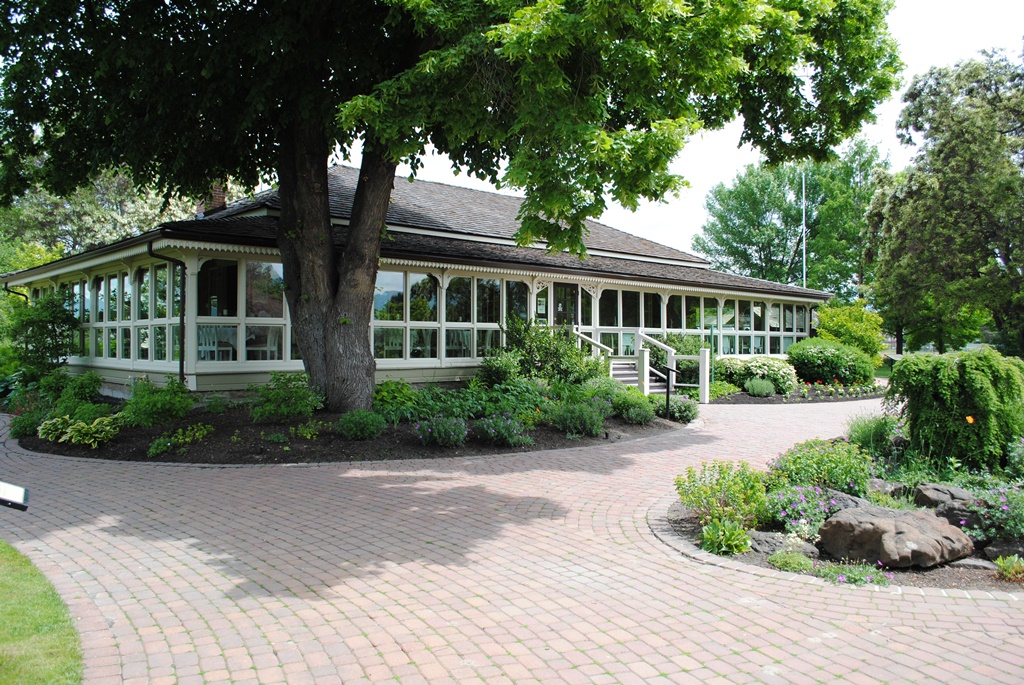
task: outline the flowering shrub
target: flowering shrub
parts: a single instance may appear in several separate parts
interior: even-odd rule
[[[787,352],[789,361],[800,380],[807,382],[831,382],[843,385],[853,385],[873,383],[875,368],[869,356],[860,350],[853,347],[836,342],[819,338],[807,338],[790,346]]]
[[[767,494],[767,511],[772,519],[784,525],[787,532],[800,532],[802,539],[810,539],[829,516],[836,511],[835,500],[830,499],[820,486],[788,486]]]
[[[662,397],[654,395],[650,395],[648,399],[653,406],[656,414],[661,417],[680,423],[688,423],[696,419],[699,414],[699,406],[697,402],[686,396],[675,395],[669,397],[668,413],[666,417],[666,405]]]
[[[481,438],[498,445],[513,447],[533,444],[533,439],[527,434],[523,423],[509,414],[504,414],[485,417],[477,421],[475,427],[478,434]]]
[[[816,439],[795,445],[769,465],[768,480],[772,490],[786,485],[821,486],[860,496],[866,495],[868,482],[872,475],[872,458],[855,445],[839,441],[828,441]]]
[[[969,507],[977,513],[981,521],[981,526],[967,531],[974,537],[986,539],[1007,538],[1024,538],[1024,493],[1019,486],[993,488],[979,494],[979,501]]]
[[[760,378],[770,380],[779,394],[788,395],[796,389],[798,382],[796,373],[791,365],[786,361],[782,359],[764,356],[755,356],[745,361],[744,365],[733,382],[744,383],[751,378]]]
[[[477,375],[486,386],[491,387],[504,384],[522,377],[521,368],[522,357],[517,351],[510,349],[503,349],[485,358],[482,362]]]
[[[646,425],[651,423],[655,416],[654,410],[646,396],[635,387],[623,386],[612,400],[612,409],[628,423],[638,425]]]
[[[461,418],[439,416],[433,419],[425,420],[419,422],[413,426],[414,432],[422,445],[428,445],[435,444],[442,447],[458,447],[465,443],[469,433],[469,429],[465,420]]]
[[[570,401],[557,403],[550,407],[547,414],[549,423],[559,429],[566,432],[567,437],[573,438],[583,436],[598,437],[603,429],[603,421],[610,408],[610,403],[597,397],[593,397],[588,400],[576,402]]]
[[[713,366],[715,379],[737,385],[743,385],[739,379],[743,372],[746,361],[738,357],[720,357],[715,359]]]
[[[730,520],[744,527],[752,526],[766,517],[766,494],[762,474],[752,470],[747,463],[716,461],[702,464],[699,472],[692,466],[675,479],[676,488],[682,502],[693,510],[700,523],[706,526],[709,522]]]

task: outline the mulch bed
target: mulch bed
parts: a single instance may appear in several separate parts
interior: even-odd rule
[[[615,418],[605,420],[605,433],[597,438],[568,439],[564,432],[546,426],[530,432],[535,444],[526,447],[503,448],[471,438],[463,447],[449,448],[421,445],[409,423],[388,429],[380,438],[370,441],[348,441],[325,426],[314,441],[290,435],[289,425],[253,422],[246,406],[236,406],[222,412],[193,411],[182,420],[150,428],[125,428],[115,439],[98,449],[48,441],[35,437],[22,438],[19,444],[32,451],[70,456],[126,461],[167,462],[198,464],[262,464],[397,460],[496,455],[531,451],[603,445],[611,441],[626,441],[681,428],[679,424],[657,419],[650,426],[634,426]],[[214,431],[199,444],[193,444],[184,451],[173,450],[156,457],[149,457],[147,453],[153,441],[160,436],[198,423],[213,425]],[[337,420],[338,414],[319,412],[312,418],[329,424]]]
[[[889,569],[896,577],[890,582],[891,586],[930,587],[951,589],[997,591],[1019,594],[1024,593],[1024,585],[998,579],[994,571],[969,569],[952,566],[941,566],[929,569],[912,568],[906,569]],[[681,503],[676,502],[668,510],[668,521],[674,533],[694,546],[699,548],[699,536],[701,527],[692,512]],[[749,552],[730,558],[744,563],[765,568],[773,568],[767,561],[768,555],[755,552]],[[981,551],[975,553],[976,558],[985,558]],[[827,555],[822,554],[822,559],[827,559]]]

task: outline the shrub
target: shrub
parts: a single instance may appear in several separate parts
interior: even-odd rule
[[[997,569],[997,576],[1002,579],[1013,582],[1024,583],[1024,559],[1015,554],[1008,557],[998,557],[995,562]]]
[[[523,378],[518,378],[501,385],[495,385],[485,397],[484,415],[508,414],[518,420],[528,429],[534,428],[542,418],[548,401],[535,381]]]
[[[418,422],[414,427],[414,431],[422,445],[430,445],[434,444],[443,447],[457,447],[463,445],[466,441],[469,431],[466,421],[462,418],[438,416],[438,417]]]
[[[776,392],[780,394],[788,395],[794,391],[798,383],[797,376],[792,366],[786,361],[782,359],[764,356],[756,356],[746,360],[737,378],[738,382],[744,383],[751,378],[759,378],[766,379],[772,382]]]
[[[654,395],[648,397],[658,416],[680,423],[688,423],[696,419],[699,414],[699,403],[686,396],[669,396],[668,412],[666,416],[666,405],[663,397]]]
[[[713,402],[722,397],[741,392],[741,388],[730,383],[716,380],[709,384],[709,402]],[[693,387],[689,387],[682,390],[683,394],[694,401],[699,401],[699,388]]]
[[[521,355],[516,350],[505,349],[485,358],[481,364],[477,377],[488,387],[505,384],[521,377]]]
[[[817,333],[821,338],[853,347],[866,354],[874,367],[879,366],[881,361],[879,354],[884,348],[882,329],[882,316],[876,312],[868,311],[864,300],[859,300],[852,304],[844,305],[826,305],[818,309]]]
[[[767,493],[767,514],[775,521],[783,525],[788,532],[795,530],[799,527],[806,526],[809,530],[816,531],[835,510],[835,504],[819,486],[797,486],[786,487]]]
[[[400,421],[409,420],[414,416],[417,399],[417,393],[408,382],[401,380],[388,380],[376,385],[373,396],[373,410],[391,424],[396,426]]]
[[[416,393],[416,399],[412,414],[414,418],[422,420],[437,416],[457,417],[466,420],[483,415],[486,409],[486,391],[481,387],[468,387],[456,390],[442,388],[437,386],[430,386]]]
[[[743,369],[746,363],[744,359],[737,357],[719,357],[714,360],[713,364],[714,376],[715,380],[726,382],[735,385],[739,385],[743,382],[738,379],[743,375]]]
[[[891,459],[897,456],[897,449],[898,440],[901,436],[898,422],[895,416],[887,414],[868,416],[858,416],[851,419],[848,425],[847,437],[850,442],[858,446],[876,459]]]
[[[628,423],[636,425],[646,425],[651,423],[655,416],[654,410],[646,396],[635,387],[623,386],[613,399],[612,404],[613,411]]]
[[[68,417],[60,417],[50,421],[59,422],[64,422],[63,432],[57,440],[62,443],[67,442],[78,445],[87,445],[95,450],[101,444],[107,442],[115,437],[120,431],[122,424],[122,418],[120,414],[97,418],[90,423],[69,420]],[[48,421],[40,425],[40,437],[44,437],[43,431],[52,436],[57,430],[60,424],[52,424]],[[45,438],[52,441],[52,437]]]
[[[828,441],[815,439],[794,446],[769,465],[768,479],[772,489],[788,485],[818,486],[830,488],[858,496],[865,496],[872,473],[872,461],[869,455],[863,452],[855,445],[840,441]]]
[[[806,573],[811,571],[814,567],[813,561],[803,554],[796,552],[779,551],[771,555],[767,558],[767,562],[774,567],[782,571],[796,573]]]
[[[89,423],[100,417],[111,415],[113,413],[113,409],[110,405],[97,403],[87,403],[79,404],[71,415],[73,420]]]
[[[533,321],[525,321],[517,317],[506,318],[504,331],[507,339],[507,349],[519,354],[520,372],[523,377],[535,377],[553,381],[563,381],[577,384],[607,374],[607,364],[602,358],[591,356],[580,347],[570,329],[542,326]]]
[[[249,386],[249,390],[255,393],[256,397],[250,408],[250,415],[254,421],[270,421],[281,422],[293,419],[309,417],[316,410],[323,406],[323,397],[319,390],[310,386],[308,374],[302,373],[271,372],[270,381],[265,384],[254,384]]]
[[[789,362],[794,368],[800,380],[810,383],[838,383],[844,385],[871,384],[874,379],[874,366],[870,358],[859,349],[833,341],[820,338],[809,338],[791,345],[787,351]]]
[[[582,395],[587,398],[598,398],[611,403],[626,386],[622,383],[614,378],[607,376],[596,378],[586,381],[582,386]]]
[[[971,531],[975,537],[987,539],[1005,538],[1024,538],[1024,494],[1019,486],[993,488],[979,494],[979,501],[969,507],[978,514],[981,524]]]
[[[53,411],[53,415],[73,415],[81,405],[90,403],[98,394],[103,379],[95,372],[87,372],[82,374],[71,376],[62,371],[51,375],[52,379],[48,379],[41,384],[45,390],[49,382],[60,388]]]
[[[773,383],[769,380],[761,378],[750,378],[744,383],[744,388],[747,393],[754,397],[772,397],[775,393],[775,388]]]
[[[52,442],[59,441],[65,434],[67,429],[71,422],[70,416],[59,416],[44,421],[39,424],[37,431],[37,435],[42,439]]]
[[[684,474],[676,477],[675,485],[682,502],[693,510],[702,526],[714,521],[730,520],[744,527],[752,526],[766,516],[766,492],[762,475],[752,469],[745,463],[715,461],[702,464],[699,472],[691,465]]]
[[[387,427],[387,421],[378,413],[366,410],[353,410],[341,416],[336,423],[336,430],[345,440],[361,441],[374,440],[380,437]]]
[[[688,335],[676,333],[651,335],[675,350],[676,354],[685,355],[699,355],[701,349],[710,345],[701,335]],[[696,373],[700,363],[695,360],[681,360],[677,363],[677,367],[680,372],[676,378],[681,382],[696,382]],[[652,347],[650,361],[652,366],[663,367],[667,364],[667,352],[657,347]],[[688,380],[682,380],[684,376]]]
[[[496,445],[514,447],[529,445],[533,444],[533,439],[526,433],[526,429],[521,421],[506,412],[505,414],[487,416],[477,421],[475,426],[477,434],[483,439]]]
[[[1024,434],[1024,362],[1016,358],[1003,356],[991,348],[937,355],[914,354],[906,356],[894,365],[885,401],[899,407],[906,423],[910,447],[926,455],[954,460],[969,469],[996,470],[1007,466],[1009,444]]]
[[[858,585],[871,584],[886,586],[895,576],[882,567],[859,563],[844,563],[812,561],[812,574],[825,580],[838,584],[847,584]]]
[[[703,526],[700,535],[700,547],[706,551],[719,555],[726,555],[741,554],[749,551],[751,544],[751,539],[744,528],[738,523],[732,520],[726,519],[721,521],[714,520]]]
[[[14,344],[14,352],[24,371],[33,379],[48,373],[67,362],[67,358],[75,352],[75,336],[80,325],[71,310],[70,293],[58,291],[29,304],[12,298],[9,311],[9,321],[6,332],[8,337]]]
[[[27,412],[23,414],[13,416],[10,421],[9,428],[11,437],[18,439],[37,435],[37,431],[39,427],[47,418],[49,412],[45,410]]]
[[[1017,480],[1024,480],[1024,437],[1012,442],[1007,448],[1007,466],[1005,470],[1007,475],[1011,478]]]
[[[575,402],[559,402],[549,408],[548,421],[558,429],[564,431],[569,438],[576,438],[584,436],[595,437],[599,436],[603,429],[603,420],[610,405],[597,397],[585,401]]]
[[[185,385],[172,376],[167,376],[165,386],[159,388],[144,377],[136,380],[132,385],[130,398],[126,404],[123,412],[125,422],[129,425],[146,427],[181,419],[192,408],[194,401]]]
[[[156,457],[175,449],[186,450],[187,446],[201,441],[210,435],[214,430],[213,426],[206,424],[198,423],[184,428],[180,428],[176,431],[169,431],[153,441],[146,455],[151,458]]]

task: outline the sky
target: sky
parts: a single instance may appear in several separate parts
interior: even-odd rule
[[[899,45],[905,67],[902,80],[905,87],[915,75],[923,73],[933,66],[947,66],[979,55],[980,50],[1003,48],[1013,58],[1020,57],[1024,44],[1024,0],[896,0],[895,7],[888,17],[890,32]],[[729,184],[747,165],[758,162],[758,153],[749,146],[737,147],[742,127],[740,122],[734,122],[722,130],[698,133],[670,166],[673,172],[684,177],[691,184],[676,197],[669,197],[664,203],[647,203],[633,213],[612,203],[599,221],[615,228],[689,252],[693,236],[699,233],[707,218],[703,202],[710,189],[719,183]],[[915,151],[900,144],[896,137],[895,126],[901,107],[902,90],[876,109],[877,122],[864,127],[863,135],[889,157],[893,170],[903,169],[911,160]],[[454,176],[447,158],[435,156],[426,159],[425,168],[417,173],[418,178],[493,191],[489,184],[463,175]],[[398,174],[408,174],[408,168],[400,168]]]

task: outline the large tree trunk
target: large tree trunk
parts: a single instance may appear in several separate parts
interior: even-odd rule
[[[330,219],[327,178],[328,138],[321,124],[299,120],[283,132],[280,145],[279,190],[281,205],[278,238],[294,335],[312,384],[324,391],[327,408],[335,412],[371,408],[375,369],[369,329],[380,244],[397,165],[376,153],[369,135],[344,248],[340,254],[334,249]]]

